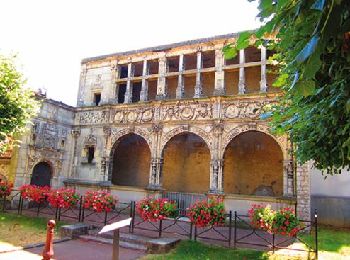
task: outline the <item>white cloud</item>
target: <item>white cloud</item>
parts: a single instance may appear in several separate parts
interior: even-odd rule
[[[62,101],[71,105],[75,105],[80,73],[80,62],[83,58],[116,52],[135,49],[234,32],[255,28],[260,24],[255,17],[257,13],[256,4],[244,0],[190,1],[179,0],[175,1],[157,0],[127,0],[123,1],[115,0],[108,1],[104,0],[97,1],[77,0],[72,1],[64,0],[59,1],[47,0],[13,0],[11,1],[1,1],[0,6],[1,13],[0,18],[1,31],[0,38],[0,51],[7,53],[11,52],[18,53],[29,85],[35,88],[46,88],[49,97]]]

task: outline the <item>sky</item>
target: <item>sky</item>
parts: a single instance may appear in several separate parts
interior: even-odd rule
[[[188,40],[242,31],[258,27],[260,23],[256,16],[258,12],[255,2],[251,3],[246,0],[217,0],[213,1],[185,0],[168,1],[164,0],[110,0],[91,1],[87,0],[13,0],[9,1],[1,0],[0,5],[0,54],[17,54],[17,62],[27,81],[27,86],[36,89],[41,88],[46,90],[48,97],[74,106],[76,102],[79,83],[80,65],[82,59],[90,57]]]

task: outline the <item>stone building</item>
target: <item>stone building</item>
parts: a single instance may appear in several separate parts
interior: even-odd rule
[[[275,76],[270,72],[274,66],[267,59],[272,53],[264,48],[248,47],[232,60],[224,60],[222,51],[223,45],[235,41],[237,34],[231,34],[84,59],[81,64],[80,84],[76,109],[53,100],[45,100],[40,115],[36,118],[29,134],[24,137],[21,148],[16,152],[15,183],[17,187],[25,183],[45,183],[56,187],[62,185],[73,186],[82,191],[88,188],[108,188],[122,200],[139,199],[149,194],[161,193],[165,196],[176,196],[184,201],[210,194],[224,194],[226,208],[245,212],[253,203],[269,203],[274,207],[297,205],[298,214],[307,220],[310,216],[310,184],[308,166],[295,166],[290,154],[291,147],[287,136],[275,136],[270,133],[268,123],[259,117],[264,107],[273,104],[281,93],[271,85]]]

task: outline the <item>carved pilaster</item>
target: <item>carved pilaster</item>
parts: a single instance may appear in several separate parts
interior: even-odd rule
[[[293,161],[291,160],[286,160],[283,162],[284,176],[284,187],[283,192],[284,196],[291,197],[295,195],[294,192],[295,188],[294,187],[294,168]]]
[[[77,153],[77,141],[81,133],[80,129],[73,129],[72,128],[71,133],[74,139],[73,156],[73,162],[71,176],[73,177],[77,177],[77,164],[78,160]]]
[[[222,177],[223,170],[222,172],[223,164],[223,160],[217,159],[212,159],[210,165],[211,169],[210,188],[210,193],[223,193],[223,175]]]
[[[162,172],[163,160],[162,158],[152,158],[151,161],[151,171],[148,188],[153,190],[156,189],[156,190],[161,189],[161,182],[160,184],[161,176]]]

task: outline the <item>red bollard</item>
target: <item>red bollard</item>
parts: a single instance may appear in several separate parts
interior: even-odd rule
[[[54,228],[56,224],[54,220],[49,220],[47,226],[47,235],[45,247],[42,254],[43,258],[43,260],[50,260],[54,256],[53,245]]]

